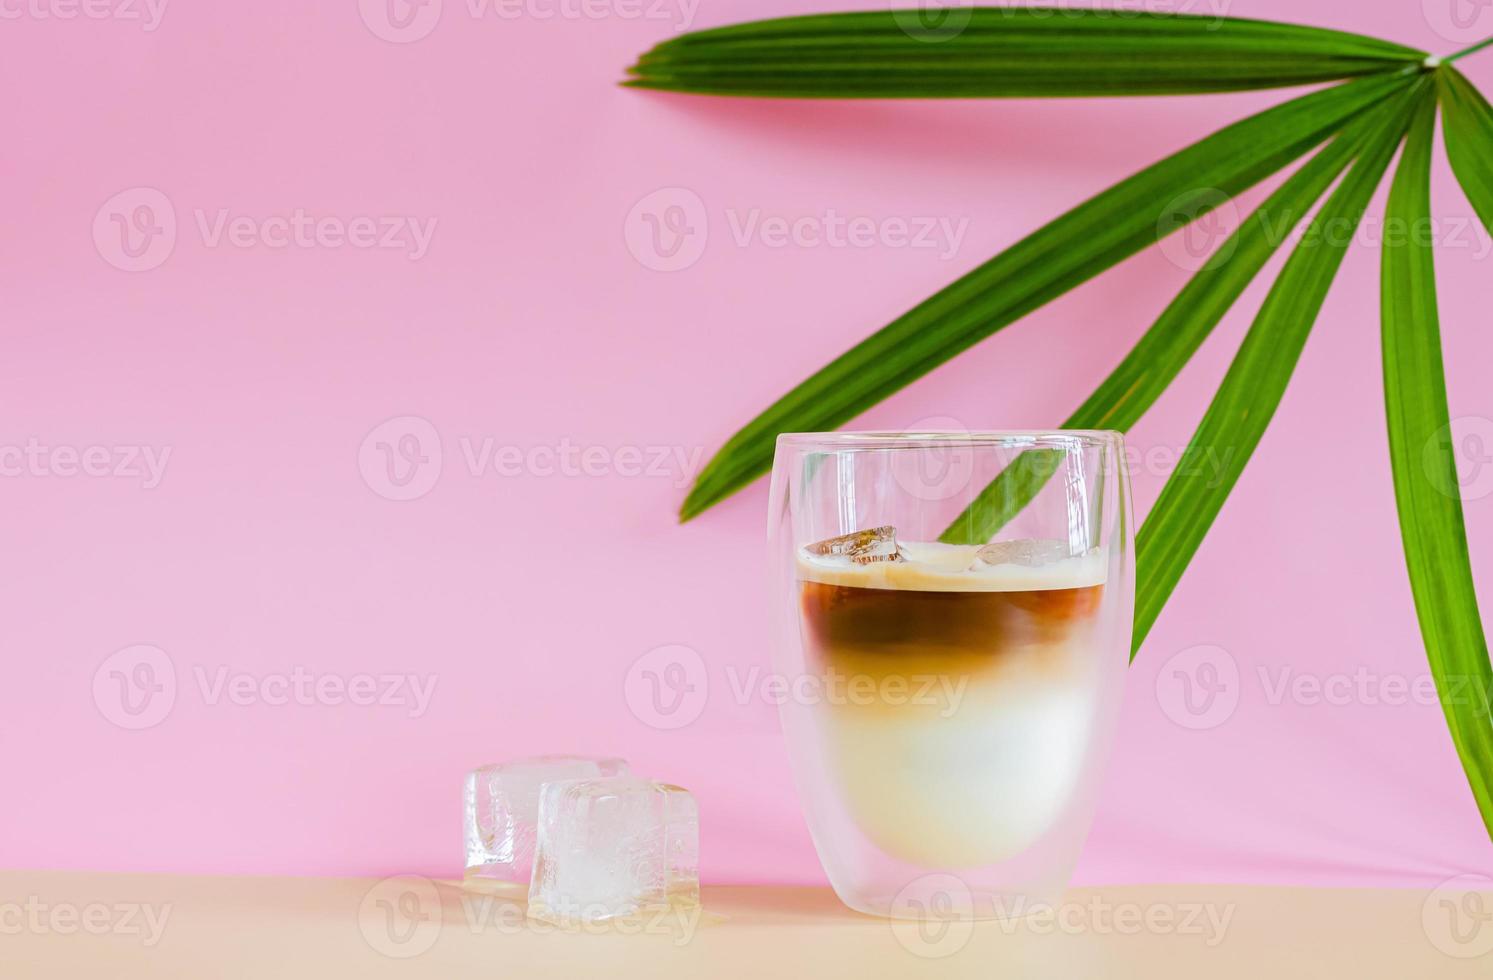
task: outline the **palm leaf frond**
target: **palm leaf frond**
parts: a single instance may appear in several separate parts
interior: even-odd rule
[[[1488,830],[1493,835],[1493,719],[1488,706],[1493,674],[1474,589],[1453,448],[1440,341],[1432,246],[1422,235],[1386,236],[1382,259],[1382,336],[1385,397],[1395,491],[1409,578],[1425,646],[1452,738]],[[1391,189],[1388,210],[1389,226],[1406,229],[1429,228],[1431,147],[1434,125],[1434,107],[1423,106],[1413,125]],[[1448,137],[1454,127],[1448,107]]]
[[[1156,401],[1267,262],[1352,160],[1361,142],[1383,120],[1378,110],[1365,114],[1285,181],[1218,249],[1115,370],[1063,424],[1064,429],[1110,429],[1128,431]],[[1059,450],[1031,450],[1016,459],[986,487],[940,537],[947,543],[971,544],[987,542],[1037,495],[1062,458]]]
[[[1449,66],[1437,71],[1443,108],[1444,140],[1453,170],[1464,191],[1485,226],[1493,233],[1493,107],[1465,77]]]
[[[1065,214],[928,299],[817,372],[737,432],[704,467],[681,508],[681,517],[688,520],[761,475],[770,466],[776,435],[786,431],[819,431],[835,428],[957,354],[1156,241],[1159,227],[1177,228],[1216,205],[1219,195],[1233,195],[1263,180],[1338,131],[1360,112],[1412,84],[1417,76],[1397,73],[1367,77],[1306,95],[1240,121],[1130,177]]]
[[[1263,21],[1159,13],[1039,8],[957,8],[942,10],[902,10],[780,18],[691,33],[659,44],[630,68],[629,86],[704,94],[820,98],[1097,96],[1173,94],[1258,89],[1343,79],[1418,64],[1425,53],[1380,40],[1344,32]]]
[[[1133,649],[1138,649],[1219,511],[1272,418],[1355,231],[1405,131],[1410,99],[1427,102],[1435,89],[1419,81],[1413,90],[1402,96],[1379,128],[1364,144],[1356,162],[1310,226],[1277,279],[1189,445],[1188,452],[1211,452],[1220,464],[1218,474],[1206,480],[1180,470],[1172,474],[1136,537],[1137,587]]]

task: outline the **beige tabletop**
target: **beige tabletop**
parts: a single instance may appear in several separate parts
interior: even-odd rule
[[[562,930],[525,920],[521,905],[413,875],[379,879],[230,878],[0,871],[0,977],[221,978],[414,978],[566,976],[663,978],[952,976],[981,978],[1170,977],[1200,978],[1493,977],[1493,892],[1466,891],[1487,879],[1453,881],[1437,890],[1344,890],[1188,885],[1162,885],[1074,889],[1062,904],[1015,921],[967,921],[956,918],[893,923],[848,912],[826,888],[706,887],[704,916],[670,913],[615,927]]]

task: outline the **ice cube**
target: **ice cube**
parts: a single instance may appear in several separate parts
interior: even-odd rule
[[[465,875],[469,878],[512,884],[520,894],[529,884],[533,864],[536,822],[541,786],[552,781],[626,774],[628,765],[620,759],[556,755],[528,758],[479,768],[466,776],[464,799]]]
[[[891,526],[882,526],[821,541],[805,546],[809,554],[819,557],[844,557],[857,564],[868,564],[880,562],[898,562],[907,560],[896,542],[895,528]]]
[[[1064,541],[1043,539],[1018,539],[987,544],[978,550],[971,571],[999,565],[1017,565],[1035,567],[1066,559],[1071,555],[1068,543]]]
[[[541,794],[536,861],[529,896],[529,916],[558,924],[594,922],[631,916],[648,910],[698,908],[698,810],[692,794],[679,787],[633,776],[548,783]]]

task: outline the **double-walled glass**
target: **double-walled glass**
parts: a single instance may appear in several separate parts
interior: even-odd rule
[[[1091,820],[1099,778],[1114,731],[1131,641],[1133,606],[1133,520],[1121,436],[1108,431],[785,434],[778,439],[769,510],[776,669],[789,679],[781,713],[800,795],[819,857],[839,897],[854,910],[902,918],[921,918],[933,909],[985,918],[1014,915],[1059,902]]]

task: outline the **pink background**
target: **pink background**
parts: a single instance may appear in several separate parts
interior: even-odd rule
[[[0,481],[0,625],[8,682],[0,690],[0,866],[293,874],[458,873],[460,777],[473,764],[546,751],[613,753],[697,792],[704,813],[704,871],[712,881],[822,881],[792,788],[773,706],[732,689],[767,660],[761,482],[683,528],[672,519],[686,482],[679,466],[632,476],[631,447],[705,454],[790,385],[915,302],[1105,185],[1287,93],[1108,101],[836,104],[717,100],[639,93],[613,86],[631,57],[674,32],[684,7],[599,5],[600,16],[472,16],[465,0],[448,0],[429,36],[401,43],[376,37],[353,0],[177,3],[151,32],[135,21],[19,17],[0,28],[7,208],[0,250],[5,352],[0,364],[0,446],[170,448],[164,478],[67,475],[66,453]],[[1376,248],[1350,255],[1274,426],[1131,672],[1121,732],[1079,880],[1425,884],[1462,871],[1493,872],[1493,856],[1436,704],[1394,694],[1426,674],[1398,543],[1379,389]],[[988,341],[865,415],[857,428],[900,428],[937,415],[974,427],[1052,427],[1106,374],[1185,280],[1187,272],[1154,249]],[[1490,428],[1487,236],[1464,228],[1439,259],[1453,415],[1469,433]],[[211,244],[197,224],[229,216],[411,216],[437,222],[426,255],[376,248]],[[958,251],[737,243],[730,217],[824,215],[968,220]],[[1360,30],[1446,54],[1469,42],[1437,35],[1438,1],[1236,0],[1227,12]],[[1263,293],[1255,287],[1130,439],[1155,461],[1183,447]],[[650,649],[679,644],[707,696],[697,719],[666,730],[628,692],[629,671]],[[127,273],[106,201],[132,187],[162,193],[177,217],[175,248],[152,269]],[[387,500],[376,442],[419,431],[375,426],[406,415],[426,419],[441,443],[434,485],[418,500]],[[435,678],[429,704],[266,703],[297,670],[330,686],[388,673]],[[636,203],[662,188],[695,210],[692,265],[658,272]],[[150,728],[128,729],[111,675],[143,643],[177,682]],[[1237,668],[1236,705],[1185,728],[1162,664]],[[516,454],[594,446],[588,474],[501,473],[468,466],[485,441]],[[1482,475],[1468,485],[1467,516],[1485,600],[1493,582],[1493,505]],[[1369,679],[1341,703],[1270,694],[1284,672]],[[693,28],[839,4],[702,0]],[[1436,208],[1461,224],[1472,214],[1437,148]],[[1166,474],[1157,464],[1136,475],[1139,508],[1150,507]],[[209,683],[222,671],[249,678],[237,703]],[[1493,53],[1463,63],[1476,82],[1493,91]]]

